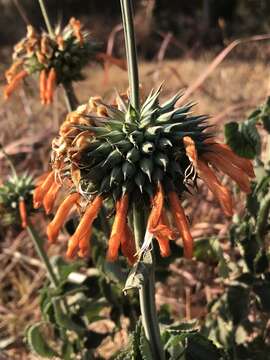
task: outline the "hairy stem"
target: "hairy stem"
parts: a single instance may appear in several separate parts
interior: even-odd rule
[[[44,1],[45,0],[38,0],[45,23],[50,36],[51,37],[53,38],[54,36],[54,32],[52,27],[50,21],[47,10],[46,11],[46,7]]]
[[[161,340],[158,320],[155,302],[155,285],[154,262],[154,257],[152,251],[146,254],[152,258],[152,263],[149,268],[150,273],[148,277],[144,278],[144,282],[142,286],[139,291],[139,297],[143,328],[147,339],[148,339],[152,353],[153,359],[158,360],[165,360],[165,356]],[[139,205],[133,204],[133,217],[134,233],[137,252],[140,249],[144,236],[146,229],[146,225],[144,213]]]
[[[137,59],[137,55],[135,38],[133,21],[133,17],[132,0],[120,0],[121,6],[123,23],[125,39],[126,52],[128,69],[128,73],[130,89],[130,95],[131,105],[138,111],[140,106],[139,95],[139,80]]]

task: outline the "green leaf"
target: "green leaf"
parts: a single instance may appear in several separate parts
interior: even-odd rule
[[[59,276],[61,281],[66,280],[69,275],[73,272],[78,271],[84,264],[84,262],[82,261],[76,261],[69,263],[68,263],[61,257],[58,256],[51,260],[57,269]]]
[[[250,296],[248,287],[243,284],[239,285],[233,285],[229,287],[228,292],[228,308],[231,315],[232,316],[233,324],[236,325],[240,324],[247,316],[249,308],[249,296]]]
[[[239,125],[239,124],[235,122],[231,122],[225,125],[225,135],[226,141],[233,151],[240,156],[247,158],[254,159],[256,155],[260,155],[261,144],[260,137],[257,130],[256,125],[254,121],[247,121]]]
[[[41,322],[38,323],[29,327],[27,331],[27,341],[31,349],[38,355],[42,357],[51,358],[58,356],[57,352],[52,349],[47,343],[45,340],[46,337],[41,334],[40,327],[45,324]]]
[[[140,347],[139,345],[141,355],[143,360],[153,360],[153,356],[151,351],[150,344],[148,340],[145,335],[143,328],[144,327],[141,327],[140,342]]]
[[[194,359],[199,360],[211,359],[212,360],[220,360],[224,359],[224,357],[221,350],[216,347],[213,343],[213,342],[208,339],[202,335],[198,333],[188,337],[188,343],[186,351],[186,360],[190,360]]]
[[[53,299],[54,310],[55,312],[55,317],[57,324],[61,327],[65,329],[71,330],[81,335],[81,336],[85,334],[86,330],[87,329],[83,326],[74,321],[71,317],[71,316],[64,313],[61,307],[60,302],[58,299]]]
[[[259,302],[260,307],[263,312],[270,312],[270,282],[268,281],[259,281],[253,286],[253,290],[257,296],[257,298]]]

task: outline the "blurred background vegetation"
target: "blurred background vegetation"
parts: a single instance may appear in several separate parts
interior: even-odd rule
[[[158,40],[163,33],[171,32],[176,36],[179,43],[177,55],[172,49],[170,56],[179,56],[179,51],[185,51],[186,46],[192,46],[198,51],[203,47],[222,46],[228,39],[256,34],[269,32],[270,0],[170,0],[153,0],[149,1],[135,0],[137,20],[140,24],[139,30],[142,44],[141,51],[146,58],[150,58],[154,55]],[[86,25],[105,40],[110,32],[113,26],[120,23],[119,1],[95,0],[88,1],[80,0],[47,0],[48,10],[53,21],[63,23],[72,16],[81,18]],[[0,10],[2,15],[0,25],[0,45],[7,45],[13,44],[24,35],[25,29],[24,21],[28,21],[37,26],[43,22],[38,6],[38,1],[28,0],[0,0]],[[17,8],[21,8],[24,19],[20,15]],[[16,6],[18,11],[13,11]]]

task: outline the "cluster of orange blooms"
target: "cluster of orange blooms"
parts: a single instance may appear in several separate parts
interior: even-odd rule
[[[7,100],[16,89],[22,81],[25,78],[31,74],[39,73],[39,85],[41,104],[52,104],[53,98],[54,90],[59,80],[57,75],[57,71],[54,65],[55,55],[56,51],[64,52],[68,38],[67,34],[74,37],[79,44],[83,47],[86,36],[82,31],[82,26],[79,20],[71,18],[67,27],[61,32],[59,27],[56,31],[54,38],[51,38],[49,34],[47,33],[38,34],[32,25],[28,25],[26,37],[14,46],[13,63],[5,73],[7,84],[4,90],[4,95]]]
[[[106,109],[98,97],[91,98],[88,104],[80,106],[77,110],[69,114],[60,129],[59,136],[53,142],[52,166],[53,170],[45,176],[43,180],[34,192],[34,204],[36,208],[43,204],[47,213],[51,212],[57,196],[61,188],[70,193],[60,205],[52,222],[48,225],[47,232],[50,244],[56,240],[61,229],[68,217],[72,209],[76,205],[82,217],[80,222],[74,234],[69,240],[67,253],[67,257],[72,257],[77,253],[80,257],[89,254],[92,225],[107,197],[102,194],[86,194],[80,186],[81,178],[80,171],[77,164],[84,152],[91,144],[95,137],[94,133],[88,130],[82,130],[79,125],[85,125],[91,123],[91,118],[84,116],[90,113],[95,119],[95,114],[104,118],[108,116]],[[201,178],[209,189],[215,196],[219,202],[226,216],[232,216],[233,212],[232,198],[229,191],[220,181],[213,170],[218,170],[230,176],[246,194],[250,192],[250,178],[255,177],[251,161],[240,157],[233,153],[227,145],[218,143],[213,137],[205,139],[203,142],[205,149],[202,155],[197,152],[195,141],[189,136],[184,136],[183,141],[185,153],[197,175]],[[168,256],[170,252],[170,241],[177,238],[177,233],[182,236],[185,257],[191,258],[193,254],[193,240],[190,232],[189,223],[182,206],[178,192],[173,187],[170,189],[158,180],[154,185],[155,193],[148,205],[150,210],[146,229],[158,242],[162,256]],[[132,200],[132,193],[125,192],[115,201],[115,216],[110,237],[108,243],[107,259],[113,261],[117,259],[120,247],[123,254],[133,264],[136,260],[136,252],[134,238],[128,220]],[[116,110],[118,105],[116,101],[113,106]],[[91,125],[96,126],[93,119]]]

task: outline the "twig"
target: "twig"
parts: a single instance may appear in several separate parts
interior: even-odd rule
[[[197,80],[188,87],[183,96],[179,99],[178,104],[178,105],[186,101],[204,82],[216,68],[234,48],[239,45],[251,42],[267,40],[270,40],[270,34],[265,34],[263,35],[259,35],[251,37],[244,39],[239,39],[234,41],[230,44],[218,54],[205,70],[197,79]]]

